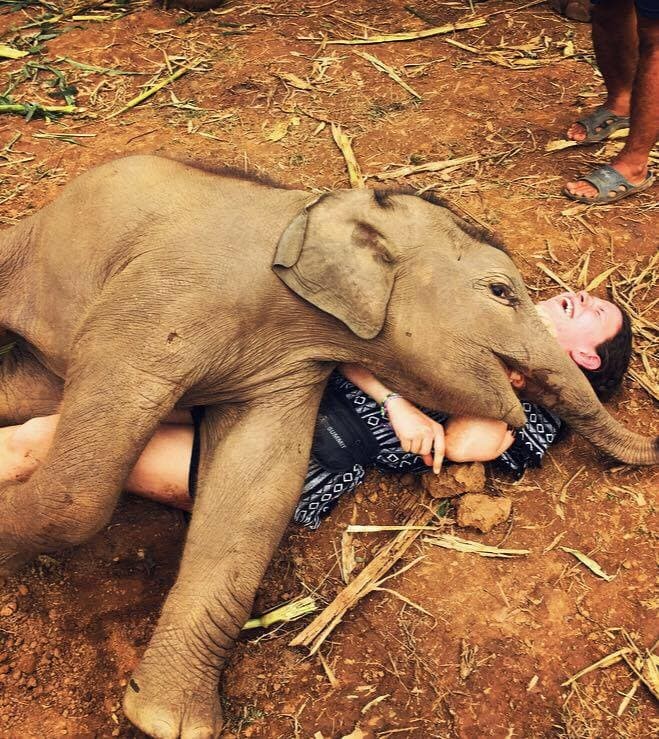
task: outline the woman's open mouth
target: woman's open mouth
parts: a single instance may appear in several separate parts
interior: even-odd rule
[[[562,296],[560,301],[562,308],[564,312],[568,318],[572,318],[574,313],[574,304],[571,298],[567,296]]]

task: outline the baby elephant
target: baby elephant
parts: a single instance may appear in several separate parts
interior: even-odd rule
[[[411,400],[452,413],[493,417],[520,427],[525,417],[505,372],[512,367],[531,379],[541,405],[549,407],[605,452],[634,465],[658,462],[657,441],[627,431],[604,411],[583,375],[545,329],[507,252],[432,199],[378,190],[337,191],[318,197],[234,173],[157,157],[138,156],[107,163],[74,180],[53,204],[0,235],[0,324],[20,337],[18,359],[3,364],[0,423],[14,423],[51,409],[62,392],[59,427],[47,459],[28,481],[0,486],[0,570],[8,571],[34,555],[85,541],[108,522],[127,475],[160,421],[175,407],[205,406],[197,497],[178,578],[167,599],[151,641],[127,688],[124,711],[138,727],[153,737],[199,739],[218,736],[222,723],[217,685],[227,653],[249,614],[255,591],[296,504],[306,468],[316,411],[325,381],[336,362],[359,362]]]

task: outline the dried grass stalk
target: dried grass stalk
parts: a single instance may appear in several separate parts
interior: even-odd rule
[[[521,556],[529,554],[531,550],[521,549],[504,549],[483,544],[476,541],[463,539],[449,534],[440,534],[430,537],[424,537],[423,541],[432,545],[461,552],[469,553],[473,553],[483,557],[498,558],[508,558],[516,556]]]
[[[433,37],[439,35],[443,35],[462,30],[468,30],[485,26],[488,22],[483,18],[478,18],[471,21],[462,22],[454,24],[448,24],[419,31],[413,32],[403,32],[391,34],[387,34],[375,35],[368,38],[354,39],[337,39],[326,41],[325,45],[359,45],[381,43],[411,41]]]
[[[381,180],[394,179],[422,173],[442,171],[452,167],[458,167],[467,164],[495,157],[500,155],[500,153],[489,155],[470,155],[453,159],[429,162],[422,164],[399,167],[395,169],[368,176]]]
[[[9,46],[0,43],[0,57],[10,59],[19,59],[27,56],[29,52],[19,50]]]
[[[343,133],[340,125],[332,122],[331,129],[333,139],[343,156],[346,163],[350,184],[352,188],[360,189],[364,187],[364,178],[359,164],[352,148],[352,137]]]
[[[439,527],[431,525],[425,526],[397,525],[365,525],[349,524],[345,530],[349,533],[370,533],[398,531],[407,531],[411,530],[424,531],[437,531]]]
[[[197,59],[189,65],[180,68],[171,75],[144,91],[124,105],[124,106],[107,116],[106,120],[114,118],[135,107],[168,85],[181,77],[191,70],[200,63],[201,59]]]
[[[419,100],[423,99],[421,95],[403,80],[397,72],[391,67],[385,64],[384,62],[374,55],[356,50],[353,52],[368,61],[377,69],[385,73],[395,82],[399,85],[411,95]]]
[[[384,545],[357,577],[337,595],[335,599],[301,632],[290,642],[290,646],[309,646],[311,655],[318,650],[324,641],[341,621],[346,612],[367,595],[380,586],[383,577],[405,553],[421,533],[418,528],[407,529],[399,533],[392,541]],[[421,501],[415,506],[408,521],[408,526],[419,527],[427,526],[434,516],[434,510]]]
[[[549,141],[545,146],[545,152],[550,153],[550,152],[559,151],[579,145],[578,142],[568,139],[558,139]],[[626,138],[629,132],[629,128],[624,128],[616,131],[608,137],[608,140],[612,140]]]
[[[560,546],[559,548],[563,551],[572,555],[597,576],[607,581],[612,581],[615,577],[615,575],[609,575],[605,573],[597,562],[580,551],[572,548]]]
[[[604,657],[592,664],[576,673],[562,684],[562,688],[568,686],[585,675],[595,670],[611,666],[621,661],[625,655],[631,654],[634,651],[629,647],[625,647]]]
[[[259,617],[249,619],[241,629],[248,630],[256,628],[267,628],[277,623],[293,621],[303,616],[311,613],[318,609],[313,597],[305,597],[285,604],[270,611]]]

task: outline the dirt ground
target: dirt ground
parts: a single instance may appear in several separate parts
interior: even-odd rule
[[[612,154],[614,144],[545,153],[545,145],[602,94],[590,44],[589,26],[565,21],[542,4],[490,1],[471,8],[467,2],[294,0],[267,3],[227,2],[211,14],[162,9],[148,2],[69,3],[0,0],[0,43],[31,53],[20,59],[0,59],[2,94],[13,102],[38,104],[26,115],[0,115],[0,222],[9,225],[50,201],[69,178],[111,157],[138,152],[177,154],[261,171],[308,188],[348,187],[347,165],[331,134],[332,121],[348,135],[368,186],[391,168],[473,156],[468,162],[384,182],[431,189],[450,198],[467,216],[503,235],[535,296],[550,296],[559,279],[579,288],[613,267],[596,291],[612,289],[634,309],[637,353],[623,392],[609,409],[630,426],[650,434],[659,431],[656,407],[656,305],[657,189],[609,208],[576,207],[560,195],[563,181]],[[432,737],[570,737],[651,737],[657,730],[656,702],[641,683],[620,716],[615,715],[636,678],[624,662],[593,671],[566,688],[561,684],[574,673],[633,641],[641,650],[651,649],[657,637],[656,471],[612,466],[581,439],[571,435],[552,451],[541,470],[529,472],[519,483],[491,475],[487,491],[513,498],[513,518],[487,535],[459,529],[460,536],[532,551],[527,557],[494,560],[415,543],[402,562],[425,558],[386,585],[428,613],[424,613],[390,592],[374,592],[355,607],[320,650],[335,679],[333,686],[319,658],[286,646],[304,622],[246,636],[237,646],[221,683],[228,737]],[[127,495],[108,527],[84,547],[43,558],[0,588],[0,737],[138,737],[120,709],[123,687],[147,642],[176,569],[187,526],[181,513]],[[324,605],[342,589],[338,561],[342,533],[356,506],[358,524],[399,522],[403,504],[419,493],[415,479],[371,475],[360,494],[345,500],[316,533],[291,525],[258,593],[255,613],[311,590]],[[421,29],[487,16],[485,25],[431,38],[357,46],[321,42]],[[183,67],[191,69],[140,104],[108,119],[141,91]],[[355,535],[357,562],[366,562],[391,533]],[[563,545],[590,554],[613,579],[606,582],[559,548]],[[368,53],[396,70],[410,92],[361,54]],[[69,104],[78,109],[47,121],[41,107]]]

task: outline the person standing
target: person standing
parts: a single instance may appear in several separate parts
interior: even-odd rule
[[[587,174],[566,184],[564,192],[571,199],[591,204],[611,203],[648,188],[653,184],[654,178],[648,167],[650,151],[659,137],[659,0],[594,0],[592,10],[592,38],[597,62],[606,86],[607,96],[603,105],[573,124],[567,131],[568,138],[581,144],[600,142],[621,128],[629,128],[629,135],[622,149],[609,164],[597,167]]]

